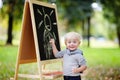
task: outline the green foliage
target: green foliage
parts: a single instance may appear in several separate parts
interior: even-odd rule
[[[9,44],[13,44],[12,43],[13,36],[12,38],[13,34],[13,30],[14,32],[15,30],[20,28],[22,26],[18,27],[16,25],[18,24],[19,26],[20,22],[18,21],[22,20],[23,7],[25,7],[23,5],[25,0],[4,0],[3,2],[3,6],[2,10],[1,15],[6,16],[1,18],[2,22],[0,24],[2,23],[4,25],[0,25],[0,27],[3,26],[1,27],[6,27],[6,25],[8,29],[7,32],[8,30],[7,34],[8,32],[7,37],[7,42],[5,43]],[[6,23],[4,23],[5,20]]]
[[[116,23],[117,18],[119,17],[120,11],[118,10],[120,7],[120,1],[118,0],[113,1],[115,0],[108,1],[106,0],[101,0],[101,2],[103,6],[104,12],[104,16],[110,21]]]
[[[16,22],[18,20],[22,18],[23,8],[24,7],[24,0],[17,0],[17,1],[16,0],[5,0],[3,1],[3,7],[2,7],[2,15],[7,15],[12,10],[12,13],[14,15],[14,18]],[[13,9],[10,7],[13,6]],[[14,5],[14,6],[13,5]]]
[[[105,16],[108,20],[116,25],[116,29],[117,35],[119,46],[120,48],[120,10],[118,10],[120,7],[120,0],[114,0],[116,1],[112,0],[101,0],[101,4],[102,3]]]
[[[112,23],[110,23],[107,19],[106,21],[106,17],[105,19],[103,15],[105,13],[102,11],[94,11],[94,16],[92,17],[91,24],[91,34],[95,36],[96,37],[102,36],[108,39],[112,40],[116,39],[116,26]]]
[[[85,1],[79,0],[74,1],[70,0],[63,0],[65,1],[61,0],[58,0],[56,3],[58,7],[58,11],[61,15],[62,14],[63,19],[67,19],[68,21],[68,25],[71,26],[67,29],[74,27],[76,27],[75,23],[76,24],[77,24],[82,20],[83,20],[92,15],[92,9],[91,5],[93,1],[94,0],[89,0]]]
[[[4,0],[3,2],[3,6],[0,11],[0,20],[2,20],[2,22],[0,22],[2,25],[0,26],[4,27],[8,27],[7,23],[8,25],[8,15],[10,12],[11,11],[12,16],[13,14],[14,22],[13,21],[14,26],[13,24],[14,29],[12,30],[16,30],[16,27],[18,30],[19,28],[20,27],[17,28],[16,25],[18,25],[19,22],[19,25],[22,19],[23,10],[24,4],[24,0],[16,0],[18,1],[14,0]],[[13,9],[11,7],[12,4],[14,4]],[[6,23],[5,24],[5,22],[6,22]]]

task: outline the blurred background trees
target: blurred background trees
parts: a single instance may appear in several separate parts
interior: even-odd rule
[[[3,8],[1,10],[1,14],[0,12],[1,16],[0,17],[3,19],[1,20],[6,22],[3,24],[3,28],[5,23],[6,24],[8,24],[4,26],[7,26],[7,37],[6,44],[10,44],[11,46],[14,35],[13,37],[13,28],[15,30],[17,28],[17,24],[21,24],[19,22],[21,21],[23,10],[24,0],[3,0]]]
[[[58,24],[60,31],[61,29],[60,34],[63,34],[69,31],[75,31],[80,33],[87,42],[87,46],[89,47],[91,42],[92,41],[90,41],[92,37],[96,38],[103,37],[109,40],[116,41],[118,41],[120,47],[120,30],[119,15],[120,13],[118,9],[120,8],[120,1],[118,0],[114,1],[112,0],[112,3],[111,1],[101,0],[63,0],[39,0],[42,1],[47,2],[53,4],[53,3],[56,4],[58,12],[58,19],[59,26]],[[22,17],[23,13],[24,1],[26,0],[3,0],[3,6],[0,10],[0,28],[2,32],[0,34],[6,33],[2,31],[5,29],[6,30],[7,28],[6,35],[0,35],[6,37],[6,44],[12,44],[12,41],[16,39],[20,40],[19,39],[20,35],[19,37],[20,32]],[[3,40],[1,38],[0,36],[0,40]],[[101,8],[101,10],[97,9],[100,8]],[[105,14],[104,15],[104,16],[101,15]],[[104,19],[106,18],[107,20]],[[93,4],[94,2],[94,6]],[[97,7],[99,8],[96,8]],[[1,41],[0,42],[2,43]]]
[[[104,17],[112,23],[115,24],[116,28],[116,31],[118,40],[119,48],[120,46],[120,10],[118,10],[120,7],[120,0],[109,0],[111,1],[107,0],[101,0],[101,2],[103,6],[104,13]],[[112,34],[111,33],[111,35],[112,35]]]
[[[79,0],[74,1],[70,0],[64,0],[66,1],[62,0],[59,0],[58,4],[57,5],[62,7],[63,8],[62,10],[64,11],[59,11],[62,15],[63,13],[62,17],[63,19],[67,19],[67,23],[68,25],[67,29],[68,31],[75,30],[76,27],[78,27],[79,31],[81,28],[81,33],[83,37],[88,39],[88,46],[90,46],[90,34],[91,36],[90,31],[90,22],[92,14],[93,10],[92,12],[92,8],[91,4],[93,3],[93,0],[85,0],[87,1]],[[87,30],[85,30],[85,23],[87,23]],[[58,9],[60,10],[62,9],[59,9],[59,6]]]

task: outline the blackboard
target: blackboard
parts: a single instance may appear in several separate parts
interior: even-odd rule
[[[58,50],[60,50],[59,36],[58,31],[57,18],[56,13],[56,9],[57,8],[53,7],[54,6],[56,5],[49,6],[48,4],[48,6],[43,4],[34,3],[32,4],[33,10],[33,14],[34,20],[33,20],[35,24],[35,27],[32,27],[36,29],[35,32],[36,30],[36,36],[38,43],[39,52],[40,56],[40,59],[43,60],[55,59],[54,54],[53,56],[52,48],[49,41],[50,41],[51,38],[54,38],[55,39],[55,43]]]

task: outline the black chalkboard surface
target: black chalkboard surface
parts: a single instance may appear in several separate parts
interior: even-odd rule
[[[33,8],[34,17],[35,21],[34,19],[35,23],[36,33],[38,44],[40,56],[40,59],[43,60],[55,59],[54,54],[53,56],[52,48],[49,42],[51,38],[54,38],[55,40],[56,45],[58,50],[60,50],[59,38],[58,34],[59,36],[58,31],[57,22],[56,9],[52,7],[46,5],[36,4],[34,3],[32,4]]]

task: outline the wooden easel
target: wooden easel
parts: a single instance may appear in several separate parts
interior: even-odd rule
[[[62,72],[60,71],[52,71],[47,73],[43,73],[43,69],[45,69],[45,65],[59,61],[61,61],[61,59],[54,59],[50,60],[40,61],[41,60],[40,57],[38,46],[37,47],[38,43],[36,37],[34,33],[35,32],[37,31],[32,27],[36,25],[32,23],[32,16],[30,16],[34,14],[31,14],[30,9],[30,4],[31,0],[28,1],[28,0],[25,1],[24,10],[22,24],[22,28],[21,37],[19,49],[17,58],[16,67],[15,71],[14,80],[17,80],[19,76],[20,77],[33,78],[39,78],[41,80],[47,79],[51,79],[53,80],[57,78],[62,77]],[[26,74],[18,74],[19,70],[19,66],[22,64],[31,63],[33,62],[37,62],[38,68],[38,75]]]

